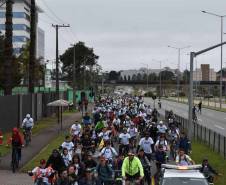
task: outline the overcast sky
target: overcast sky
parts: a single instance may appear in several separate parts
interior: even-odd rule
[[[60,54],[62,54],[70,45],[79,41],[83,41],[90,47],[94,48],[95,53],[100,56],[99,62],[102,66],[104,70],[113,70],[130,69],[144,67],[142,63],[149,64],[149,68],[159,68],[160,63],[153,60],[163,60],[163,66],[168,66],[173,68],[177,68],[178,55],[177,50],[166,47],[169,45],[176,47],[182,47],[190,45],[191,47],[182,51],[181,56],[181,69],[185,69],[189,62],[189,57],[187,54],[191,51],[197,51],[216,44],[220,42],[220,18],[202,13],[201,9],[219,14],[226,15],[226,0],[37,0],[38,4],[45,12],[40,15],[39,26],[45,30],[46,36],[46,59],[54,60],[55,56],[55,31],[50,24],[70,24],[72,28],[62,28],[59,32],[59,40]],[[218,71],[220,68],[220,48],[215,50],[197,58],[198,67],[202,63],[208,63]],[[226,66],[226,54],[224,49],[224,60],[223,66]],[[226,20],[224,28],[226,33]]]

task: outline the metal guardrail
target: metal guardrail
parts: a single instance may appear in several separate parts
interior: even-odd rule
[[[211,149],[215,152],[216,152],[224,156],[224,159],[226,159],[226,137],[217,132],[210,129],[202,125],[197,122],[193,122],[192,129],[192,135],[194,140],[207,145]],[[175,120],[179,123],[179,128],[187,133],[188,127],[190,126],[189,123],[188,119],[186,119],[180,116],[176,115],[175,116]],[[165,111],[165,119],[167,118],[169,111]]]

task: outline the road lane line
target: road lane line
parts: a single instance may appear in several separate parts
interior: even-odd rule
[[[226,129],[218,125],[214,125],[215,127],[219,129],[223,130]]]

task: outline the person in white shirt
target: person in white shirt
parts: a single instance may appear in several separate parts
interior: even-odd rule
[[[114,158],[117,156],[118,156],[118,154],[115,149],[116,148],[111,147],[110,142],[111,141],[107,141],[106,143],[106,147],[103,148],[100,153],[100,156],[104,156],[110,163],[112,163]]]
[[[26,129],[30,129],[31,130],[32,129],[34,125],[34,122],[33,117],[32,119],[30,114],[27,114],[22,123],[22,128]]]
[[[82,128],[78,121],[77,121],[71,126],[70,133],[73,138],[75,137],[79,137],[81,134]]]
[[[150,161],[152,159],[151,155],[152,157],[152,146],[154,143],[153,139],[149,136],[149,133],[147,133],[146,132],[145,137],[141,138],[139,144],[137,148],[137,153],[141,147],[143,149],[145,154]]]
[[[110,138],[111,130],[107,130],[107,129],[105,126],[102,131],[102,132],[99,133],[98,137],[102,138],[105,142],[106,141],[110,140]]]
[[[40,166],[36,167],[31,171],[28,172],[29,175],[34,177],[34,182],[35,184],[39,184],[40,182],[44,185],[48,185],[50,184],[49,181],[49,177],[53,174],[53,170],[50,168],[46,168],[46,163],[45,159],[41,159],[43,160],[40,160]]]
[[[130,139],[131,137],[129,133],[128,134],[126,128],[125,130],[124,128],[123,133],[120,133],[119,138],[119,144],[120,142],[119,149],[119,154],[123,154],[123,155],[128,153],[129,149]]]
[[[127,130],[128,134],[129,133],[131,137],[130,141],[131,139],[131,143],[132,147],[136,147],[136,140],[138,133],[138,131],[133,122],[131,122],[131,124],[129,128]]]
[[[167,130],[166,124],[165,126],[163,123],[163,121],[160,121],[157,127],[159,135],[160,134],[165,134]]]
[[[169,146],[164,134],[161,134],[159,138],[156,142],[155,145],[155,151],[157,151],[159,146],[159,145],[163,146],[163,150],[166,152],[170,150]]]
[[[72,157],[68,151],[67,148],[63,148],[62,157],[64,161],[65,166],[68,167],[70,164],[72,160]]]
[[[70,136],[66,136],[65,139],[66,140],[62,143],[61,147],[63,148],[67,148],[68,151],[71,156],[73,153],[74,145],[72,141],[70,140]]]

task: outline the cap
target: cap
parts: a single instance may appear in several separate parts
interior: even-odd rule
[[[41,165],[46,164],[46,160],[45,159],[41,159],[40,162]]]

